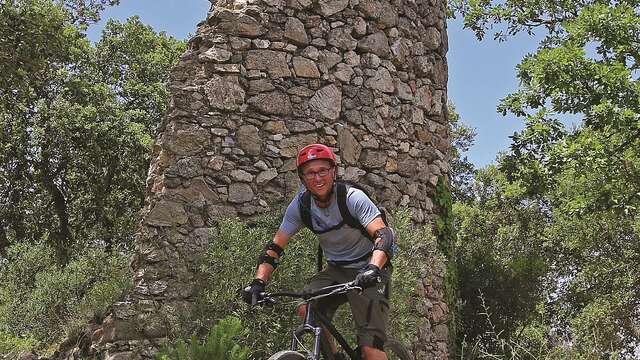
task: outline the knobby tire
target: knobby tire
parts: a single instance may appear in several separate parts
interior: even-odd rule
[[[283,351],[281,351],[271,356],[268,360],[305,360],[306,358],[301,354],[295,351],[287,350]]]
[[[392,339],[388,339],[384,345],[385,352],[388,354],[389,360],[414,360],[412,355],[401,343],[396,340]],[[286,351],[281,351],[271,356],[268,360],[304,360],[307,358],[299,353],[294,351],[288,350],[284,350]]]

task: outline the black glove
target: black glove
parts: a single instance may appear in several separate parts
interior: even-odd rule
[[[251,305],[255,305],[259,301],[263,299],[260,294],[264,292],[266,284],[262,279],[255,278],[248,286],[243,289],[242,293],[242,297],[245,302]]]
[[[364,269],[359,272],[355,279],[355,285],[364,288],[370,287],[375,285],[381,281],[381,272],[379,267],[373,264],[368,264]]]

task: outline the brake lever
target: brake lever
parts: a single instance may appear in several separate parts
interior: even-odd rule
[[[267,305],[273,305],[278,303],[278,300],[274,298],[266,298],[262,301]]]
[[[345,288],[345,292],[348,291],[355,290],[359,292],[360,294],[363,290],[363,288],[352,283],[349,283]]]
[[[362,286],[358,286],[352,283],[350,283],[345,287],[345,291],[356,290],[361,294],[364,289]],[[376,277],[376,283],[382,283],[382,278],[383,277],[380,276]]]
[[[278,302],[279,301],[275,298],[268,296],[268,294],[266,293],[262,293],[260,294],[262,298],[262,299],[257,301],[256,304],[263,305],[267,306],[277,304]]]

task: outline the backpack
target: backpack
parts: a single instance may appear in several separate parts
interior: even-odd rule
[[[316,230],[313,226],[311,216],[311,204],[312,198],[311,194],[307,189],[302,195],[299,202],[299,210],[301,215],[301,219],[303,223],[308,229],[316,234],[320,234],[341,228],[345,225],[359,230],[364,236],[373,242],[365,227],[360,223],[358,219],[351,214],[347,205],[347,195],[349,188],[353,187],[362,191],[370,199],[372,199],[368,192],[360,185],[352,181],[344,180],[336,180],[336,199],[340,214],[343,220],[335,226],[325,230]],[[321,272],[323,265],[323,249],[318,244],[317,263],[317,269]],[[385,225],[388,226],[386,214],[384,209],[376,205],[381,215],[381,217]]]

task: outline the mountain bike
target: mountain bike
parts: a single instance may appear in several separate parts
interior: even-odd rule
[[[291,349],[278,352],[270,357],[269,360],[320,360],[322,333],[322,325],[326,328],[340,345],[351,360],[363,360],[358,348],[352,348],[327,317],[315,310],[315,301],[325,297],[342,295],[350,291],[362,291],[361,287],[355,285],[355,281],[351,282],[298,292],[287,292],[261,293],[261,301],[253,301],[255,303],[268,305],[278,303],[278,298],[289,297],[301,299],[303,304],[307,304],[304,321],[292,332]],[[384,343],[384,349],[389,360],[413,360],[411,353],[399,342],[390,338]],[[305,343],[305,336],[311,336],[311,341]],[[313,346],[304,345],[308,343]]]

